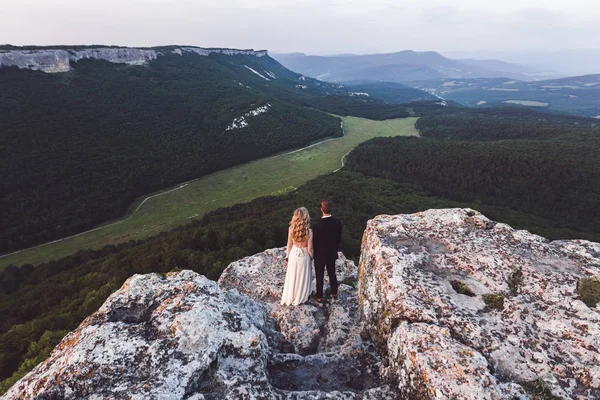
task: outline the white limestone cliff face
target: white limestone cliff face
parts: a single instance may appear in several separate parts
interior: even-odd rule
[[[67,50],[61,49],[18,50],[0,51],[0,67],[15,66],[22,69],[38,70],[48,73],[68,72],[71,68],[70,63],[85,59],[92,59],[103,60],[114,63],[120,63],[132,65],[142,65],[164,54],[164,50],[151,49],[98,47],[100,48],[91,48]],[[258,51],[250,50],[222,49],[211,49],[196,47],[182,47],[170,50],[173,54],[194,53],[205,56],[215,53],[230,55],[250,55],[261,57],[267,55],[267,50]]]
[[[584,241],[548,241],[544,238],[497,223],[472,210],[454,209],[449,210],[432,210],[412,215],[380,216],[369,222],[364,235],[359,273],[361,322],[386,354],[389,364],[383,374],[399,379],[399,387],[407,398],[434,399],[458,398],[474,399],[528,398],[524,388],[529,383],[543,383],[554,395],[566,399],[600,399],[600,307],[587,307],[578,297],[576,290],[579,279],[599,276],[600,244]],[[457,293],[451,281],[459,281],[472,292],[470,296]]]
[[[50,356],[11,388],[2,399],[45,398],[222,399],[533,399],[527,389],[530,382],[565,399],[600,399],[600,305],[588,307],[577,296],[576,289],[579,279],[600,276],[600,244],[583,241],[547,241],[541,237],[491,221],[471,209],[451,209],[405,215],[376,217],[367,224],[359,269],[341,254],[337,264],[340,300],[321,305],[312,300],[296,308],[279,305],[286,268],[283,249],[272,249],[230,264],[217,283],[191,271],[133,276],[76,330],[67,335]]]

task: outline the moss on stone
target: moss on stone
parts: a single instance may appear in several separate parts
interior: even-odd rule
[[[509,278],[508,283],[509,288],[511,296],[515,296],[518,293],[519,289],[523,282],[523,274],[520,268],[516,267],[512,267],[513,271]]]
[[[504,307],[504,296],[500,294],[486,294],[482,296],[482,299],[486,305],[485,311],[490,311],[495,310],[502,311]]]
[[[358,284],[357,280],[352,277],[348,277],[346,278],[339,283],[344,284],[351,286],[355,289],[357,288]]]
[[[521,385],[531,396],[531,400],[562,400],[562,398],[557,396],[553,394],[549,386],[543,380],[539,379],[537,381],[521,383]]]
[[[475,297],[475,295],[464,282],[457,280],[452,280],[450,283],[453,289],[459,294],[461,294],[466,295],[471,297]]]
[[[589,308],[595,307],[598,302],[600,302],[600,277],[594,277],[590,278],[584,278],[580,279],[577,285],[577,291],[580,300],[584,302]]]

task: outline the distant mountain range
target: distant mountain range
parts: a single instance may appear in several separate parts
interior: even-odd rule
[[[448,78],[508,78],[522,80],[532,80],[549,76],[539,70],[497,60],[479,60],[471,59],[455,60],[447,58],[436,52],[417,52],[409,50],[394,53],[361,55],[317,56],[306,55],[302,53],[272,54],[271,56],[287,68],[310,77],[331,82],[364,81],[381,81],[403,83],[414,81]]]
[[[600,73],[600,49],[572,49],[552,52],[536,51],[484,51],[468,52],[462,51],[444,52],[444,56],[454,59],[476,59],[480,60],[493,58],[519,64],[525,67],[537,70],[546,71],[549,79],[559,77],[554,75],[571,76],[594,74]]]

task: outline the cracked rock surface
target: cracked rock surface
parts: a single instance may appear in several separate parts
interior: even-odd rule
[[[541,382],[554,395],[566,399],[600,399],[600,304],[588,308],[579,298],[576,290],[579,279],[597,277],[600,272],[600,244],[579,240],[550,242],[539,236],[491,221],[479,213],[468,209],[427,210],[411,215],[379,216],[369,222],[364,235],[359,270],[359,300],[361,321],[381,350],[387,354],[388,364],[383,375],[397,378],[403,397],[426,399],[449,398],[472,399],[530,399],[525,387]]]
[[[136,275],[127,280],[121,289],[111,295],[100,309],[89,317],[74,331],[68,334],[47,359],[14,385],[5,395],[4,399],[40,398],[81,399],[264,399],[397,399],[397,389],[382,382],[379,374],[380,360],[371,342],[364,342],[359,334],[357,292],[352,286],[341,284],[338,302],[322,306],[313,301],[298,307],[280,307],[279,302],[286,269],[283,249],[272,249],[230,264],[218,284],[190,270],[168,274],[166,278],[156,274]],[[340,278],[355,282],[357,267],[342,256],[338,268]]]

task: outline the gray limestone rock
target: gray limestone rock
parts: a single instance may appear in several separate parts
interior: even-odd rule
[[[411,215],[379,216],[369,222],[363,238],[361,261],[359,268],[360,308],[362,323],[390,360],[385,374],[397,378],[404,395],[423,398],[497,399],[502,398],[529,398],[522,387],[541,381],[557,396],[567,399],[600,398],[600,311],[598,307],[589,308],[578,299],[576,288],[580,278],[598,276],[600,244],[583,241],[548,241],[542,237],[492,222],[481,214],[469,209],[429,210]],[[470,295],[462,294],[459,286],[469,289]]]

